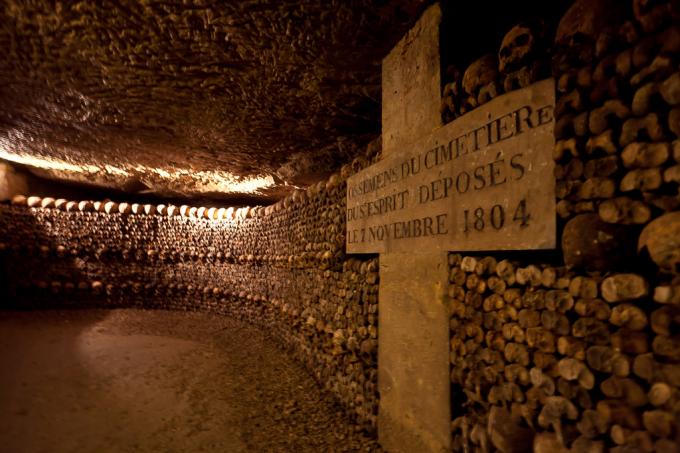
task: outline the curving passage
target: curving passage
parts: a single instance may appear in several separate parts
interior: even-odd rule
[[[160,308],[187,311],[204,311],[228,315],[263,328],[308,369],[322,387],[332,392],[351,418],[371,432],[376,432],[379,398],[377,387],[378,299],[379,280],[377,256],[346,257],[344,253],[344,180],[336,175],[326,183],[301,191],[267,208],[211,209],[185,206],[145,205],[140,212],[139,205],[126,203],[56,200],[52,198],[23,197],[23,203],[0,204],[0,308],[21,307]]]
[[[107,451],[163,452],[223,451],[227,452],[376,451],[376,442],[363,436],[357,426],[350,424],[329,393],[321,391],[310,375],[273,344],[264,332],[231,318],[202,313],[118,309],[114,310],[53,310],[24,312],[0,311],[0,360],[4,365],[0,374],[0,431],[4,452],[100,452]]]

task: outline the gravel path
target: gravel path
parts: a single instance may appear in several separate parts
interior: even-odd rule
[[[328,394],[324,394],[305,371],[278,348],[261,331],[232,319],[208,314],[123,309],[63,311],[0,312],[0,452],[300,452],[377,451],[376,443],[355,430]]]

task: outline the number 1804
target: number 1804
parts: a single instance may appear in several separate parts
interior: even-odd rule
[[[499,230],[506,226],[506,208],[500,204],[496,204],[489,209],[484,209],[482,206],[475,209],[468,209],[464,210],[464,226],[463,230],[466,234],[471,231],[483,231],[490,226],[493,230]],[[526,200],[522,198],[514,209],[511,221],[519,223],[520,228],[528,228],[531,217],[527,209]]]

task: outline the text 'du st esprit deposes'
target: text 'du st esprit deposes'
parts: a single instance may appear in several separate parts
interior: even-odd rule
[[[384,159],[349,178],[347,182],[347,221],[346,244],[348,253],[373,253],[446,250],[455,251],[553,249],[556,241],[553,150],[554,146],[554,81],[549,79],[499,97],[409,145],[389,151]]]

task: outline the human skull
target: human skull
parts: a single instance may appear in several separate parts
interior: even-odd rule
[[[498,80],[498,60],[496,55],[488,54],[475,61],[468,67],[463,76],[463,88],[467,94],[476,98],[480,89]]]
[[[143,261],[143,260],[146,256],[146,254],[144,250],[140,249],[136,249],[134,252],[134,259],[139,262]]]
[[[319,258],[320,263],[321,265],[321,269],[328,269],[331,267],[333,259],[333,254],[329,251],[322,252],[324,253],[319,252],[320,257]]]
[[[638,242],[638,252],[646,250],[650,257],[662,270],[676,274],[680,274],[680,212],[673,212],[661,216],[650,223],[645,227],[640,236]]]
[[[444,123],[447,123],[454,120],[458,115],[458,100],[455,92],[459,90],[458,84],[453,82],[445,85],[443,91],[440,112],[441,110],[442,119]]]
[[[62,283],[58,281],[51,281],[50,283],[50,287],[52,294],[57,294],[61,293],[62,287]]]
[[[442,102],[441,107],[442,119],[444,123],[448,123],[460,115],[459,106],[461,101],[462,87],[462,78],[463,74],[455,66],[448,66],[446,72],[446,78],[449,82],[445,84],[442,94]]]
[[[343,179],[347,179],[348,178],[352,175],[352,170],[353,172],[351,165],[347,164],[344,164],[341,168],[340,173],[341,171],[341,176]]]
[[[360,171],[367,166],[367,162],[365,158],[362,156],[358,156],[352,161],[351,165],[353,169],[354,172],[356,173]]]
[[[66,294],[71,294],[74,292],[75,288],[75,284],[72,282],[65,282],[63,285],[63,289]]]
[[[333,346],[332,353],[334,355],[338,355],[344,353],[344,348],[343,348],[346,343],[346,338],[343,329],[338,329],[333,333],[332,342]]]
[[[594,57],[594,49],[595,43],[601,31],[619,22],[622,8],[617,0],[576,0],[559,22],[555,39],[555,44],[557,49],[556,64],[561,70],[573,65],[582,65],[591,61]]]
[[[61,258],[65,257],[67,253],[67,249],[63,245],[60,245],[56,246],[56,255]]]
[[[94,281],[91,283],[91,287],[93,294],[98,295],[99,295],[103,292],[104,288],[102,282],[98,281]]]
[[[327,181],[326,182],[326,190],[330,193],[335,193],[336,190],[341,186],[342,182],[340,175],[336,173],[336,174],[331,175]]]
[[[657,30],[667,22],[673,19],[677,19],[680,14],[680,0],[633,0],[633,11],[636,19],[640,24],[645,32],[651,33]]]
[[[545,35],[545,28],[544,24],[539,22],[535,24],[520,23],[512,28],[505,36],[503,40],[498,54],[499,62],[499,70],[501,74],[507,74],[529,64],[531,59],[535,57],[542,45]]]

